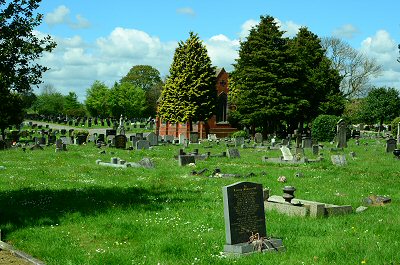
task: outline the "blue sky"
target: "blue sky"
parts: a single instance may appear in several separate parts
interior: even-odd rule
[[[342,39],[358,50],[375,59],[384,67],[383,75],[371,81],[377,85],[391,86],[400,89],[400,63],[395,61],[399,55],[397,46],[400,42],[400,21],[398,13],[400,9],[400,1],[396,0],[379,1],[373,0],[340,0],[332,1],[310,0],[250,0],[244,1],[172,0],[135,1],[71,0],[43,0],[38,11],[44,15],[43,23],[37,30],[39,34],[49,34],[57,41],[58,47],[51,53],[44,56],[41,63],[52,68],[43,77],[44,84],[53,85],[59,92],[66,94],[70,91],[76,91],[80,100],[84,100],[87,88],[97,79],[110,86],[126,74],[133,65],[148,64],[158,69],[164,77],[167,74],[177,42],[187,39],[189,30],[197,33],[204,42],[214,65],[231,70],[239,45],[239,40],[245,38],[249,29],[258,22],[260,15],[271,15],[279,21],[282,29],[286,31],[288,36],[294,36],[299,26],[305,26],[320,37],[334,36]]]

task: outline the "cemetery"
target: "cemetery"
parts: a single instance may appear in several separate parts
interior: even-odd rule
[[[260,135],[244,139],[226,138],[200,139],[195,143],[188,143],[178,137],[165,140],[140,130],[127,132],[124,138],[124,148],[115,146],[113,131],[89,131],[85,145],[70,140],[69,127],[62,129],[51,129],[57,124],[50,124],[47,129],[53,131],[56,141],[49,143],[48,134],[25,123],[19,134],[14,133],[13,137],[24,135],[21,142],[3,143],[8,147],[0,152],[1,180],[0,214],[2,249],[12,248],[29,258],[48,264],[63,264],[67,260],[73,264],[98,264],[106,262],[112,264],[197,264],[257,264],[267,262],[275,264],[301,263],[330,264],[362,263],[379,264],[382,259],[396,262],[400,257],[388,246],[396,246],[399,236],[397,225],[400,216],[398,212],[399,200],[396,184],[400,169],[399,160],[395,154],[397,149],[392,138],[363,131],[359,137],[345,139],[345,147],[338,147],[336,142],[321,142],[316,153],[311,144],[302,147],[304,140],[298,145],[294,140],[260,139]],[[318,162],[312,163],[288,163],[284,160],[293,160],[289,152]],[[278,158],[281,162],[265,163],[264,157]],[[139,142],[151,140],[145,146],[137,148]],[[243,148],[243,141],[253,148]]]
[[[340,39],[319,36],[294,22],[283,23],[271,15],[261,15],[258,21],[248,20],[243,24],[239,39],[233,39],[221,33],[203,41],[198,33],[190,31],[185,42],[172,39],[167,44],[155,34],[148,35],[140,27],[134,30],[119,26],[107,37],[94,37],[96,45],[80,37],[82,30],[68,40],[48,32],[57,24],[65,24],[72,30],[91,28],[89,21],[78,13],[72,21],[73,12],[63,5],[45,15],[39,13],[39,0],[23,1],[2,1],[0,9],[1,86],[0,99],[0,264],[67,264],[193,264],[400,264],[400,229],[399,192],[400,160],[400,93],[396,88],[374,85],[390,81],[396,73],[386,55],[393,56],[394,42],[388,37],[382,40],[383,31],[361,43],[370,47],[366,56]],[[121,71],[138,62],[149,62],[163,68],[162,73],[151,65],[133,65],[124,77]],[[176,10],[177,15],[196,15],[190,7]],[[391,69],[378,83],[370,82],[385,70]],[[48,80],[65,89],[72,89],[64,96]],[[215,64],[233,59],[227,70]],[[369,58],[375,52],[385,60]],[[172,60],[168,74],[164,65]],[[286,36],[287,23],[293,32]],[[98,16],[108,25],[112,20]],[[92,24],[98,30],[106,24]],[[40,28],[43,19],[48,26]],[[150,20],[158,21],[143,11]]]

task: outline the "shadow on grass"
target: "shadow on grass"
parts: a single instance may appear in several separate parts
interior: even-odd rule
[[[79,213],[83,216],[91,216],[103,213],[113,208],[143,210],[146,211],[160,211],[164,206],[191,200],[196,197],[196,191],[181,191],[178,189],[170,190],[146,189],[133,187],[125,188],[115,187],[111,188],[99,187],[89,187],[88,188],[57,190],[38,190],[27,188],[24,189],[0,193],[0,225],[3,232],[9,232],[19,228],[40,225],[49,225],[59,223],[59,218],[70,213]]]

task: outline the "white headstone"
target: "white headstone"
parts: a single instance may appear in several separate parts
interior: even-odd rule
[[[285,146],[282,146],[280,149],[282,153],[283,159],[284,160],[293,160],[293,155],[291,153],[289,148]]]

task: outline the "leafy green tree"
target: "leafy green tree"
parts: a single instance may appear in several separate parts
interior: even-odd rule
[[[37,96],[37,98],[33,106],[34,111],[41,115],[52,116],[54,116],[59,115],[64,113],[65,97],[59,92],[51,85],[46,84],[43,88],[41,94]]]
[[[390,122],[400,114],[400,98],[398,90],[394,88],[378,87],[380,88],[374,87],[368,94],[364,100],[362,106],[362,112],[361,110],[362,119],[367,123],[379,123],[380,127],[385,122]]]
[[[109,102],[110,93],[110,89],[103,83],[97,80],[95,80],[91,87],[86,90],[86,96],[85,105],[87,109],[91,116],[96,117],[100,117],[104,118],[109,116],[111,113]]]
[[[159,106],[159,115],[165,120],[172,122],[188,122],[190,132],[191,130],[192,121],[205,121],[214,114],[216,105],[215,70],[212,65],[205,46],[199,38],[197,34],[190,32],[189,37],[185,42],[181,41],[175,51],[173,61],[161,95],[161,100]]]
[[[0,123],[1,133],[4,139],[5,133],[5,129],[9,126],[13,125],[18,126],[22,123],[24,116],[24,110],[26,106],[24,106],[23,95],[20,93],[6,91],[0,90],[0,96],[2,100],[0,107]]]
[[[78,98],[75,92],[69,92],[69,94],[65,96],[64,111],[62,112],[68,116],[73,116],[77,117],[79,116],[81,117],[86,115],[86,111],[84,105],[78,101]]]
[[[110,92],[110,98],[109,96],[111,113],[113,117],[118,118],[121,114],[126,117],[130,117],[135,118],[142,117],[142,114],[145,108],[145,92],[139,87],[135,86],[130,83],[120,83],[122,84],[115,83],[113,87]]]
[[[150,116],[154,117],[156,115],[157,107],[157,101],[161,94],[161,90],[163,83],[159,71],[151,66],[147,65],[137,65],[132,67],[126,76],[121,79],[120,83],[127,82],[141,88],[145,91],[146,95],[146,108],[142,114],[147,117]]]
[[[319,116],[315,118],[312,124],[312,134],[313,138],[319,141],[330,141],[335,137],[336,133],[336,129],[337,123],[340,119],[339,117],[332,115],[319,115]]]
[[[50,36],[41,38],[34,34],[34,29],[40,25],[43,16],[34,12],[39,6],[40,0],[32,0],[28,1],[24,0],[0,0],[0,100],[3,106],[1,114],[2,120],[0,128],[4,136],[5,125],[7,120],[12,125],[16,120],[12,118],[16,115],[23,116],[23,105],[18,98],[22,99],[23,95],[31,90],[31,85],[36,85],[40,83],[42,75],[48,68],[37,63],[36,60],[40,58],[44,52],[50,52],[55,48],[56,44],[52,41]],[[14,101],[13,107],[5,108],[4,105],[9,104],[9,100]],[[14,93],[22,93],[19,96]]]

